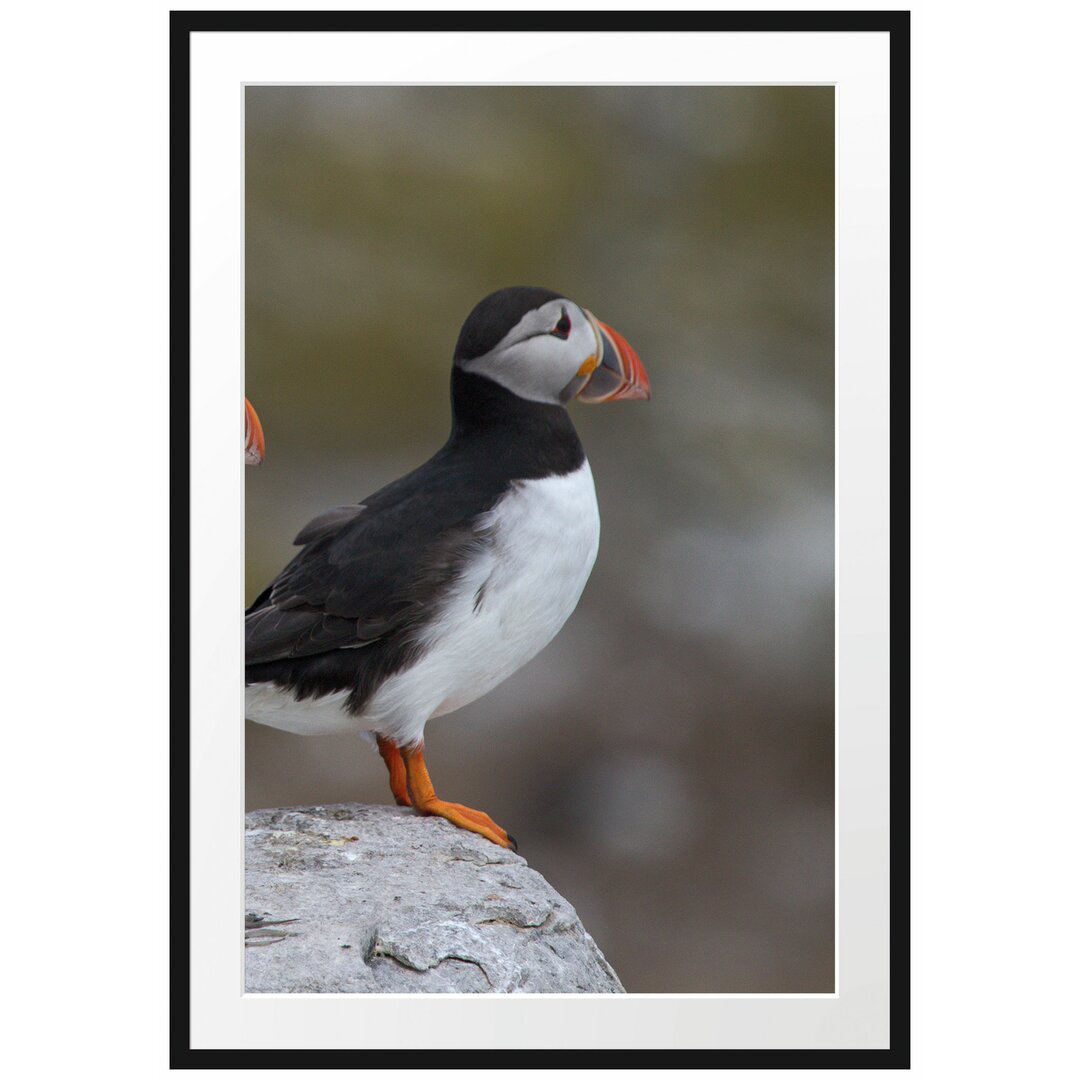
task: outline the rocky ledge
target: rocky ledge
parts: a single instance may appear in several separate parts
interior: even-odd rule
[[[247,940],[246,983],[247,992],[332,993],[476,992],[481,993],[624,993],[623,986],[570,905],[522,857],[438,819],[418,817],[407,808],[344,804],[254,811],[247,815],[246,855]]]

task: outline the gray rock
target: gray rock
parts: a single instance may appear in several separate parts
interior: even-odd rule
[[[571,907],[522,857],[439,819],[419,817],[407,808],[344,804],[254,811],[247,815],[246,854],[247,944],[264,946],[245,949],[247,992],[342,993],[479,992],[624,993],[622,985]]]

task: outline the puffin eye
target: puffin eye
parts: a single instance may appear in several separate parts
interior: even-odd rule
[[[555,327],[551,332],[551,334],[564,340],[568,338],[571,328],[571,322],[564,308],[561,317]]]

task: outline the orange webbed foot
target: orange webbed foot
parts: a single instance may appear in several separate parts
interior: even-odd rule
[[[424,761],[422,743],[416,747],[400,750],[406,775],[408,792],[413,807],[421,814],[441,817],[458,827],[478,834],[500,846],[516,851],[517,845],[513,838],[484,812],[438,798],[436,794]]]
[[[439,816],[459,827],[479,834],[499,845],[517,851],[517,845],[512,836],[485,813],[463,805],[439,799],[435,799],[420,807],[420,812],[428,815]]]

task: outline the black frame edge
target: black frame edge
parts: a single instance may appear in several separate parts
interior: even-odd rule
[[[170,158],[169,162],[170,252],[169,334],[170,338],[170,628],[170,826],[170,1066],[190,1067],[190,847],[190,380],[190,35],[185,12],[170,12],[169,86]]]
[[[890,572],[890,1017],[891,1051],[896,1059],[890,1068],[911,1069],[911,612],[911,188],[911,53],[910,12],[892,12],[896,20],[890,32]]]

